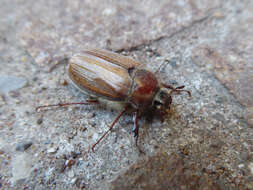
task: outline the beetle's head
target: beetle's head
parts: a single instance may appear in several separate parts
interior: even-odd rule
[[[155,96],[153,100],[153,104],[152,104],[155,109],[163,111],[163,110],[167,110],[169,109],[172,102],[172,94],[177,94],[177,95],[181,93],[182,92],[186,92],[191,98],[191,92],[187,90],[183,90],[184,86],[180,86],[175,88],[174,87],[170,85],[162,84],[162,86],[158,91]]]
[[[153,107],[157,110],[165,110],[169,108],[171,103],[172,103],[172,99],[170,90],[169,90],[166,88],[160,88],[158,92],[156,94],[153,100]]]

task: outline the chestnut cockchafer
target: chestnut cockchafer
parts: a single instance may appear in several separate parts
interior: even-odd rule
[[[106,103],[113,107],[121,110],[106,132],[98,139],[96,143],[92,145],[92,150],[94,150],[95,146],[109,133],[123,114],[130,111],[133,115],[133,119],[134,125],[133,130],[136,141],[136,145],[139,149],[137,142],[138,142],[139,130],[138,119],[140,115],[151,110],[156,110],[163,115],[169,109],[172,102],[172,94],[179,94],[182,92],[186,92],[191,97],[191,92],[183,89],[184,86],[175,87],[163,83],[156,77],[154,73],[147,70],[143,64],[128,57],[109,51],[96,49],[89,50],[85,50],[80,53],[73,56],[69,61],[68,74],[70,79],[77,88],[92,98],[83,102],[59,104],[43,106],[39,106],[38,108],[53,106],[63,106],[77,104],[93,104]]]

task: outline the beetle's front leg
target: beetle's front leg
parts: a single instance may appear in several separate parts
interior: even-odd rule
[[[145,154],[140,148],[138,145],[139,130],[138,120],[139,112],[138,110],[134,111],[133,116],[133,118],[134,126],[132,130],[134,133],[135,141],[137,149],[138,147],[139,152]]]
[[[133,119],[134,125],[132,129],[133,133],[134,131],[134,136],[136,139],[136,146],[137,144],[139,134],[139,130],[138,119],[138,110],[134,112],[133,115]]]

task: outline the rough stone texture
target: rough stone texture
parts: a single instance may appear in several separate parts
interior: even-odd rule
[[[193,57],[197,59],[195,63],[212,70],[217,78],[229,89],[231,93],[235,95],[235,96],[239,102],[247,107],[252,107],[253,103],[253,58],[252,54],[253,48],[253,28],[249,26],[253,25],[253,14],[252,16],[253,3],[249,1],[243,6],[237,8],[237,11],[234,17],[224,18],[227,24],[223,26],[227,33],[227,36],[220,36],[213,39],[213,43],[204,43],[194,49],[193,53]],[[208,32],[209,35],[214,35],[214,32]]]
[[[119,176],[116,180],[111,183],[111,189],[123,189],[127,190],[136,189],[154,189],[158,190],[171,189],[180,189],[209,190],[213,189],[217,190],[226,189],[213,182],[212,181],[205,172],[200,171],[195,165],[185,164],[183,159],[178,155],[174,154],[169,156],[166,153],[160,152],[153,156],[139,161],[128,169],[125,173]]]
[[[195,62],[201,65],[207,65],[213,68],[208,68],[214,70],[215,76],[229,89],[231,93],[235,95],[239,102],[244,105],[249,107],[253,106],[253,68],[253,64],[249,62],[245,62],[246,60],[241,58],[241,56],[233,52],[219,52],[209,47],[197,47],[193,55],[195,59]]]
[[[126,180],[136,177],[134,174],[128,178],[123,174],[138,166],[143,171],[150,170],[148,166],[139,164],[138,160],[163,160],[167,155],[152,156],[161,149],[172,158],[178,154],[183,157],[174,171],[178,171],[192,179],[202,179],[209,184],[217,184],[220,189],[253,189],[252,159],[253,145],[252,138],[253,134],[252,121],[252,29],[253,1],[159,1],[96,1],[50,1],[12,0],[0,0],[0,76],[13,76],[27,79],[26,85],[0,95],[0,187],[4,189],[110,189],[112,180],[121,178]],[[185,85],[192,93],[192,100],[185,95],[173,97],[173,104],[171,112],[163,123],[156,119],[151,123],[145,122],[144,118],[140,120],[140,145],[147,155],[140,155],[134,144],[132,130],[132,118],[127,115],[122,118],[113,132],[99,144],[94,153],[87,154],[88,148],[101,136],[118,112],[101,107],[81,106],[35,111],[35,107],[42,104],[51,104],[61,102],[82,102],[86,97],[68,84],[65,68],[67,57],[85,47],[96,47],[112,49],[140,60],[150,69],[156,70],[163,63],[164,65],[158,75],[164,82],[176,85]],[[22,142],[28,142],[33,145],[23,151],[15,150]],[[182,173],[182,168],[196,168],[193,173]],[[192,178],[198,170],[202,175]],[[154,171],[160,170],[154,166]]]
[[[31,3],[26,11],[27,22],[24,33],[22,35],[24,44],[36,61],[36,63],[46,63],[54,60],[56,56],[64,56],[84,48],[91,47],[106,47],[115,50],[130,48],[147,42],[154,39],[169,36],[181,29],[208,16],[210,10],[219,7],[220,2],[216,0],[211,2],[207,0],[203,1],[183,1],[163,0],[158,3],[152,0],[144,1],[116,1],[112,3],[110,0],[104,1],[95,0],[81,1],[63,0],[48,1],[40,0],[35,3]]]

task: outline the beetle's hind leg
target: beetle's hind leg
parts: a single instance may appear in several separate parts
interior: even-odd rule
[[[36,107],[36,111],[40,110],[41,108],[54,107],[60,107],[72,105],[86,105],[99,104],[99,101],[95,99],[90,99],[88,100],[84,101],[86,102],[78,102],[62,103],[48,105],[44,105]]]

